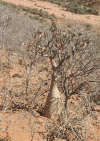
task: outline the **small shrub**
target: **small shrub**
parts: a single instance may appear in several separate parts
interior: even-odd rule
[[[36,16],[35,14],[34,19],[39,20],[39,16],[37,14]]]
[[[3,1],[0,1],[0,4],[12,7],[14,9],[18,7],[14,4]]]
[[[98,8],[93,8],[94,5],[100,5],[100,2],[96,1],[95,2],[95,3],[90,0],[88,1],[81,0],[83,1],[77,0],[79,1],[73,0],[46,0],[44,1],[48,1],[52,3],[59,4],[57,5],[64,7],[62,8],[67,8],[67,10],[77,14],[90,14],[99,15],[99,11]]]
[[[29,13],[34,14],[39,14],[39,10],[36,8],[31,9],[30,7]]]
[[[66,4],[67,3],[62,2],[61,4],[60,2],[60,6],[62,6],[64,8]]]
[[[27,13],[24,13],[24,15],[27,15]]]
[[[99,15],[99,11],[95,8],[91,8],[89,7],[83,6],[76,4],[69,2],[71,3],[69,3],[66,5],[64,6],[68,9],[67,10],[77,14],[90,14]]]
[[[90,14],[99,15],[99,11],[95,8],[87,8],[86,13]]]
[[[56,17],[55,14],[50,14],[48,18],[52,20],[52,21],[55,20]]]
[[[18,10],[22,10],[24,8],[20,5],[18,5],[17,8]]]
[[[43,23],[44,22],[45,22],[44,18],[39,18],[39,22]]]
[[[64,16],[66,15],[62,14],[63,17],[66,17]]]
[[[48,18],[49,17],[49,13],[45,11],[43,11],[42,14],[43,14],[42,17],[44,18]]]
[[[30,16],[29,14],[29,18],[32,18],[31,14]]]
[[[92,24],[87,24],[86,27],[87,30],[91,30],[92,28]]]
[[[0,4],[4,5],[8,5],[8,3],[4,1],[0,1]]]

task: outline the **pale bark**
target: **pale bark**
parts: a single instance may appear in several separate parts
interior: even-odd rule
[[[50,93],[48,95],[44,111],[44,116],[45,116],[52,119],[57,119],[59,116],[62,110],[62,105],[60,93],[59,88],[58,90],[56,79],[57,79],[55,70],[52,75],[51,85],[50,89]],[[51,60],[51,61],[53,68],[53,70],[56,66],[56,64],[54,60]]]

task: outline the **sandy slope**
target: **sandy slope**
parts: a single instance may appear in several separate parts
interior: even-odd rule
[[[82,24],[86,23],[94,25],[93,26],[93,28],[98,29],[96,30],[100,31],[100,14],[99,16],[93,15],[84,15],[76,14],[66,11],[63,10],[63,8],[55,4],[50,4],[52,3],[44,1],[30,0],[4,0],[4,1],[16,4],[17,5],[21,5],[25,6],[32,7],[40,9],[44,9],[42,10],[49,12],[49,14],[50,14],[54,13],[58,18],[58,24],[59,22],[65,24],[67,24],[65,23],[69,21],[73,22],[78,23],[78,22]],[[64,18],[62,15],[63,13],[65,16]]]

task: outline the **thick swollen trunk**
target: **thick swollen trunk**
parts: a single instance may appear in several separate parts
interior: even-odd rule
[[[62,104],[60,96],[60,93],[57,86],[56,79],[56,77],[53,72],[52,77],[51,84],[50,93],[48,95],[45,107],[44,112],[44,116],[45,116],[52,119],[57,119],[59,116],[62,110]]]

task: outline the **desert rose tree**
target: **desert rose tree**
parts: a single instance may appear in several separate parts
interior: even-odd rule
[[[37,51],[37,55],[40,55],[46,58],[48,57],[50,60],[52,67],[52,75],[51,82],[50,91],[48,95],[44,111],[44,116],[48,117],[53,119],[58,118],[62,110],[62,104],[60,94],[60,92],[58,88],[58,84],[64,94],[65,94],[66,98],[65,103],[65,107],[67,110],[68,101],[72,95],[81,95],[85,98],[87,94],[88,96],[89,100],[92,95],[96,95],[99,93],[98,76],[100,67],[99,62],[98,47],[94,49],[94,45],[91,38],[87,36],[87,33],[77,31],[72,31],[65,29],[60,29],[53,21],[52,25],[49,30],[45,31],[45,30],[41,25],[38,29],[34,34],[33,42],[31,46],[33,51],[34,49],[36,53]],[[88,100],[86,100],[86,104],[88,105]]]

